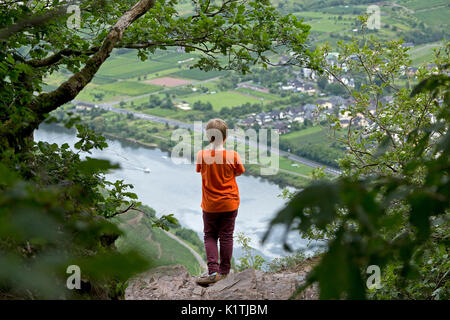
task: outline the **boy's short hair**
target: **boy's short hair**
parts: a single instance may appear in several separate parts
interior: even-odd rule
[[[212,143],[216,141],[217,141],[217,139],[216,135],[220,132],[222,135],[222,142],[226,141],[227,135],[227,131],[228,127],[225,121],[221,119],[212,119],[207,123],[206,128],[206,135],[211,144]]]

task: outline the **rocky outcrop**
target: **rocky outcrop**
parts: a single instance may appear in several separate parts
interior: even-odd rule
[[[203,300],[264,300],[268,299],[273,300],[288,299],[299,285],[304,283],[306,274],[309,268],[294,272],[268,273],[252,269],[248,269],[242,272],[234,273],[230,274],[227,278],[207,287],[201,287],[195,283],[195,278],[190,275],[185,267],[181,265],[173,265],[159,267],[149,271],[131,280],[125,294],[126,300],[182,300],[186,299]],[[317,299],[317,288],[313,287],[303,292],[297,299]]]

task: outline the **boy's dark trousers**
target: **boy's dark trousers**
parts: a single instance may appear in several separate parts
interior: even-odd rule
[[[238,210],[228,212],[213,212],[211,213],[203,211],[204,233],[204,240],[207,259],[208,270],[209,274],[216,272],[223,274],[228,274],[230,270],[233,247],[233,234],[236,216],[237,216]],[[220,266],[218,262],[218,239],[220,242]]]

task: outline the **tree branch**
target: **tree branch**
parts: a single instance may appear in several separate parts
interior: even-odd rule
[[[57,108],[57,107],[74,99],[81,90],[91,81],[102,64],[106,60],[117,43],[121,41],[124,31],[136,20],[153,7],[155,0],[140,0],[130,9],[121,16],[106,36],[97,52],[87,61],[85,67],[59,86],[56,90],[48,93],[42,93],[33,100],[29,106],[31,110],[35,111],[39,114],[48,113]]]
[[[121,211],[118,211],[113,214],[110,216],[108,216],[108,218],[112,218],[118,215],[126,213],[130,210],[133,209],[135,209],[135,204],[134,202],[132,203],[125,209]]]
[[[99,50],[99,47],[94,47],[86,51],[82,51],[69,49],[67,48],[60,51],[43,59],[34,59],[26,61],[24,62],[27,64],[33,67],[46,67],[54,64],[60,61],[63,57],[72,56],[77,56],[85,54],[90,55],[94,54],[95,53]]]

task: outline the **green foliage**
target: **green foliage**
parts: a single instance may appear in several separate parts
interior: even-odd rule
[[[320,262],[308,275],[307,282],[299,291],[315,282],[319,283],[321,299],[360,299],[368,297],[363,276],[368,265],[378,265],[384,273],[383,291],[370,293],[373,298],[393,298],[446,299],[450,296],[448,268],[450,184],[449,174],[450,168],[450,94],[447,74],[441,74],[421,84],[412,94],[412,98],[428,93],[433,97],[442,97],[442,105],[436,98],[431,101],[435,110],[435,122],[421,125],[407,133],[408,142],[412,145],[409,158],[405,159],[399,175],[391,175],[381,172],[377,174],[357,176],[353,175],[343,176],[332,182],[318,181],[297,193],[285,208],[272,220],[271,225],[284,224],[288,230],[298,230],[302,233],[308,233],[314,228],[327,234],[329,239],[328,248]],[[376,153],[380,158],[387,152],[386,143],[382,143]],[[414,174],[420,169],[423,175],[419,180]]]
[[[306,260],[306,255],[302,252],[300,251],[293,254],[288,255],[278,258],[273,259],[272,261],[267,264],[267,271],[276,273],[277,272],[282,272],[288,270],[297,266],[302,262]]]
[[[180,224],[179,223],[177,219],[175,218],[173,214],[168,214],[170,215],[164,215],[154,221],[152,226],[154,227],[158,227],[162,229],[167,231],[169,230],[171,226],[175,226]]]
[[[175,235],[182,239],[193,246],[195,250],[203,256],[205,256],[204,257],[206,261],[206,254],[203,241],[201,240],[196,232],[191,229],[183,228],[184,227],[180,227],[175,229],[174,230]]]
[[[79,141],[77,145],[78,153],[71,152],[67,144],[59,146],[42,142],[32,145],[28,153],[14,157],[4,157],[0,167],[0,296],[10,298],[72,298],[77,297],[120,298],[123,291],[123,282],[136,273],[144,271],[148,266],[148,260],[133,251],[117,253],[113,243],[122,233],[115,224],[105,219],[116,214],[121,206],[131,204],[127,199],[135,199],[137,195],[124,191],[128,187],[120,181],[113,183],[105,181],[103,174],[112,168],[118,168],[107,161],[90,158],[81,159],[79,152],[89,153],[94,148],[102,149],[107,146],[104,140],[82,126],[77,125]],[[70,265],[77,265],[81,268],[82,289],[71,291],[66,288],[66,268]],[[114,189],[104,192],[106,185],[113,185]],[[72,121],[68,121],[68,126],[73,125]]]
[[[265,261],[261,256],[257,255],[253,255],[254,248],[250,247],[251,238],[247,237],[242,233],[238,233],[236,236],[238,244],[241,246],[244,253],[243,257],[238,258],[239,262],[237,266],[237,271],[242,271],[249,268],[252,268],[256,270],[261,270],[262,267]]]

